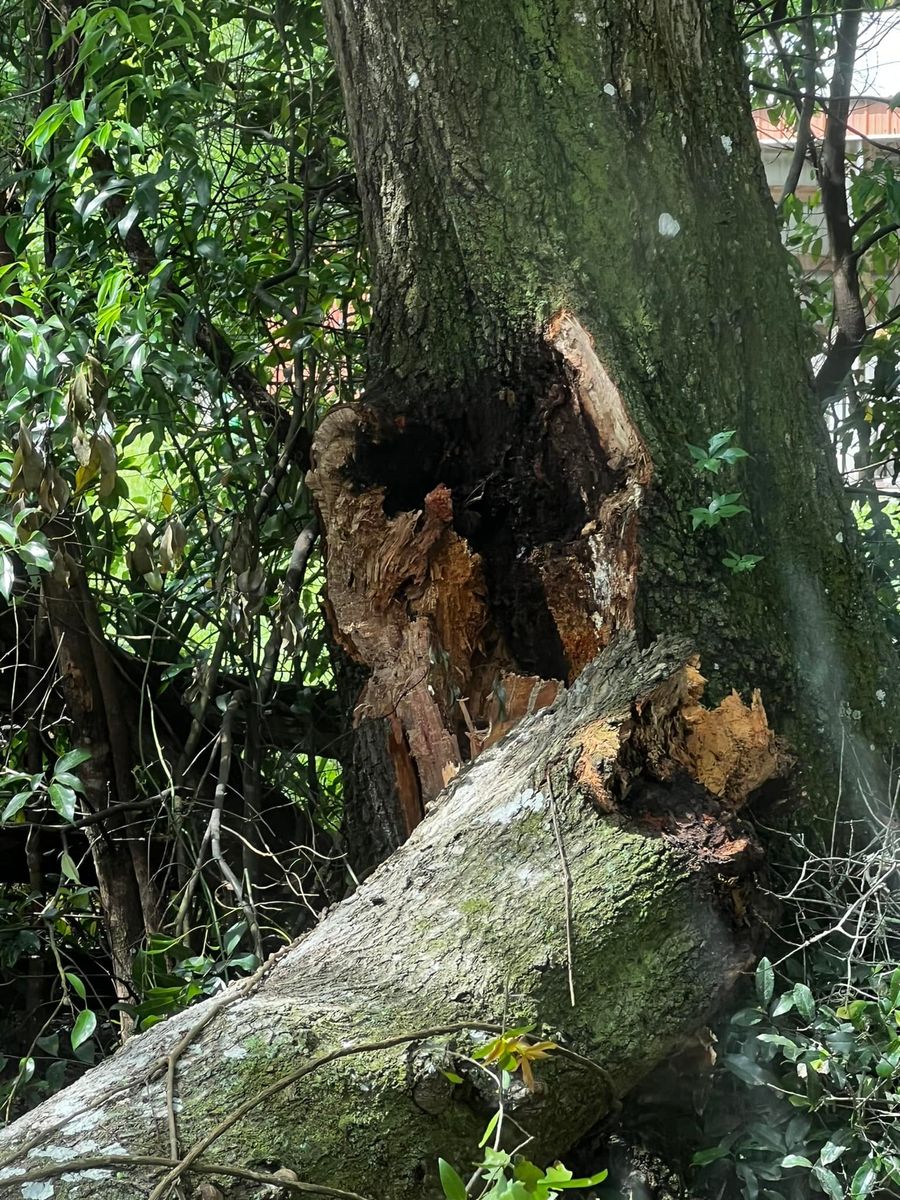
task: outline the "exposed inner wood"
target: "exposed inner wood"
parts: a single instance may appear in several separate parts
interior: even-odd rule
[[[324,419],[315,441],[310,479],[326,535],[330,617],[344,650],[371,672],[356,705],[355,717],[390,721],[390,752],[407,830],[465,762],[496,742],[524,716],[550,703],[617,634],[633,629],[641,497],[651,477],[650,458],[616,385],[594,349],[591,337],[572,313],[561,310],[544,329],[515,377],[487,380],[480,396],[426,398],[416,419],[397,415],[394,402],[336,409]]]
[[[760,860],[761,852],[750,830],[737,816],[751,795],[766,783],[787,773],[792,762],[769,726],[760,695],[755,691],[748,706],[734,692],[713,709],[704,709],[700,703],[705,682],[694,659],[621,715],[605,715],[580,730],[570,745],[577,755],[575,777],[587,796],[602,812],[619,813],[684,845],[696,860],[709,862],[738,876]]]

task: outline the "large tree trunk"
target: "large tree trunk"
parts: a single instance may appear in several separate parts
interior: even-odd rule
[[[342,642],[372,673],[358,706],[363,780],[383,777],[370,764],[379,747],[392,758],[395,801],[387,822],[383,794],[359,795],[349,815],[363,868],[378,825],[385,841],[417,820],[421,805],[466,756],[497,710],[497,681],[518,676],[571,681],[618,630],[634,628],[644,642],[670,629],[692,638],[716,696],[759,686],[777,725],[821,779],[847,738],[854,768],[890,742],[894,658],[856,558],[854,528],[810,385],[805,334],[760,163],[730,3],[644,0],[507,0],[469,6],[442,0],[326,0],[325,7],[350,119],[376,290],[370,383],[366,405],[334,414],[319,431],[314,478],[329,546],[329,593]],[[693,474],[687,447],[725,429],[753,456],[706,485]],[[751,514],[693,533],[690,511],[713,492],[741,492]],[[753,572],[731,573],[721,561],[728,550],[765,556]]]
[[[491,1034],[476,1027],[531,1022],[576,1054],[552,1053],[534,1094],[514,1087],[506,1111],[532,1134],[531,1158],[557,1156],[699,1023],[753,958],[756,847],[734,812],[750,792],[780,769],[778,752],[759,704],[747,709],[734,697],[711,713],[696,704],[701,680],[677,644],[640,653],[626,642],[610,649],[552,708],[525,719],[515,734],[467,768],[405,846],[244,996],[246,984],[156,1026],[76,1084],[0,1134],[0,1196],[117,1198],[151,1194],[165,1172],[151,1160],[171,1158],[165,1060],[181,1042],[172,1109],[177,1151],[202,1146],[196,1169],[210,1173],[210,1162],[245,1170],[287,1169],[303,1180],[384,1200],[437,1196],[436,1163],[441,1155],[467,1168],[497,1096],[483,1070],[456,1056]],[[302,1068],[320,1056],[392,1038],[399,1044],[342,1056],[301,1079]],[[223,1177],[229,1196],[258,1195],[258,1184]],[[443,1072],[450,1070],[466,1080],[454,1087]],[[151,1156],[149,1162],[126,1163],[123,1155]]]
[[[88,1183],[70,1154],[169,1153],[164,1085],[151,1069],[201,1018],[216,1015],[178,1061],[175,1141],[243,1169],[263,1164],[382,1198],[434,1196],[437,1154],[465,1165],[490,1102],[439,1034],[335,1061],[302,1078],[297,1063],[349,1043],[379,1041],[426,1027],[536,1020],[598,1066],[555,1055],[540,1095],[516,1101],[536,1159],[559,1153],[705,1014],[751,957],[754,899],[745,879],[758,853],[730,811],[780,769],[759,698],[747,710],[728,690],[759,688],[803,762],[820,768],[841,738],[841,709],[860,712],[852,746],[862,754],[887,742],[892,659],[852,554],[852,527],[809,385],[802,332],[756,150],[731,16],[726,0],[502,0],[480,5],[438,0],[326,0],[352,124],[377,293],[368,402],[332,412],[317,435],[312,480],[328,542],[328,594],[336,636],[368,676],[358,702],[357,781],[381,780],[389,791],[348,797],[353,848],[363,868],[412,830],[409,842],[242,1001],[175,1016],[2,1137],[10,1193],[20,1195],[22,1164],[54,1178],[55,1195],[131,1196],[102,1162]],[[689,510],[699,499],[684,444],[730,428],[754,457],[737,475],[751,510],[735,549],[766,556],[753,574],[728,574],[720,529],[693,536]],[[662,631],[685,635],[724,701],[713,717],[696,707],[692,673],[628,656],[631,636],[646,645]],[[467,1082],[453,1090],[440,1068],[454,1063]],[[422,812],[458,773],[427,821]]]

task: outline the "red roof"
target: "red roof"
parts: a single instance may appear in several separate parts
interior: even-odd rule
[[[900,140],[900,109],[893,109],[884,101],[856,101],[851,111],[847,126],[849,137],[857,136],[871,140]],[[775,123],[770,119],[769,110],[761,109],[753,113],[758,136],[762,141],[792,143],[795,135],[795,126],[786,126],[783,122]],[[817,111],[812,122],[813,135],[820,138],[824,135],[826,115]]]

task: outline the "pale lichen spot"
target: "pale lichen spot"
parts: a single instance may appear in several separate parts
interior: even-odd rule
[[[67,1135],[81,1134],[93,1128],[101,1122],[103,1118],[102,1111],[90,1109],[80,1113],[79,1115],[66,1122],[66,1127]]]
[[[532,865],[525,864],[517,867],[515,871],[515,877],[518,882],[528,887],[533,887],[538,884],[543,883],[548,877],[548,873],[536,868]]]
[[[835,535],[835,540],[837,543],[842,544],[844,539],[843,536],[843,532],[839,532]]]
[[[582,11],[576,11],[574,14],[574,19],[576,23],[583,26],[587,24],[587,14]]]
[[[720,138],[721,143],[727,155],[731,155],[733,152],[733,140],[730,136],[722,134]]]
[[[543,794],[528,787],[505,803],[500,805],[487,814],[485,819],[493,824],[506,825],[531,813],[544,811],[546,807],[546,800]]]
[[[604,85],[603,90],[605,94],[611,97],[615,97],[617,94],[617,90],[612,83],[608,83]]]
[[[23,1200],[51,1200],[54,1194],[54,1189],[51,1181],[36,1181],[21,1185],[21,1191]]]
[[[686,134],[682,132],[681,138],[681,142],[682,148],[686,147],[688,139]]]
[[[223,1057],[227,1059],[243,1059],[247,1057],[248,1052],[243,1046],[235,1045],[227,1048],[223,1053]]]
[[[676,218],[667,212],[660,213],[658,224],[658,229],[661,236],[673,238],[680,232],[681,227]]]
[[[419,87],[420,83],[420,77],[416,71],[411,71],[407,78],[408,88],[413,91]]]
[[[64,1146],[49,1145],[32,1149],[28,1154],[28,1158],[47,1158],[55,1162],[64,1162],[72,1159],[78,1157],[78,1153],[72,1147]]]
[[[875,694],[876,698],[881,705],[884,706],[886,702],[886,692],[882,689],[878,689]]]

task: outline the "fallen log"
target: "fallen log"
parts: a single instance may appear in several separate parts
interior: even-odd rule
[[[506,1027],[528,1023],[563,1047],[538,1066],[536,1090],[513,1083],[505,1110],[530,1135],[529,1158],[550,1162],[617,1105],[619,1098],[668,1054],[717,1006],[754,957],[755,873],[761,853],[737,813],[748,795],[784,768],[758,696],[748,708],[734,695],[712,712],[699,706],[702,680],[684,644],[659,644],[640,652],[629,639],[608,648],[553,705],[525,718],[499,743],[462,770],[400,850],[312,931],[252,980],[152,1028],[66,1090],[0,1133],[0,1195],[27,1199],[164,1197],[205,1180],[232,1197],[258,1196],[266,1179],[288,1194],[362,1195],[379,1200],[440,1196],[436,1163],[440,1155],[467,1170],[496,1099],[495,1084],[468,1052]]]

